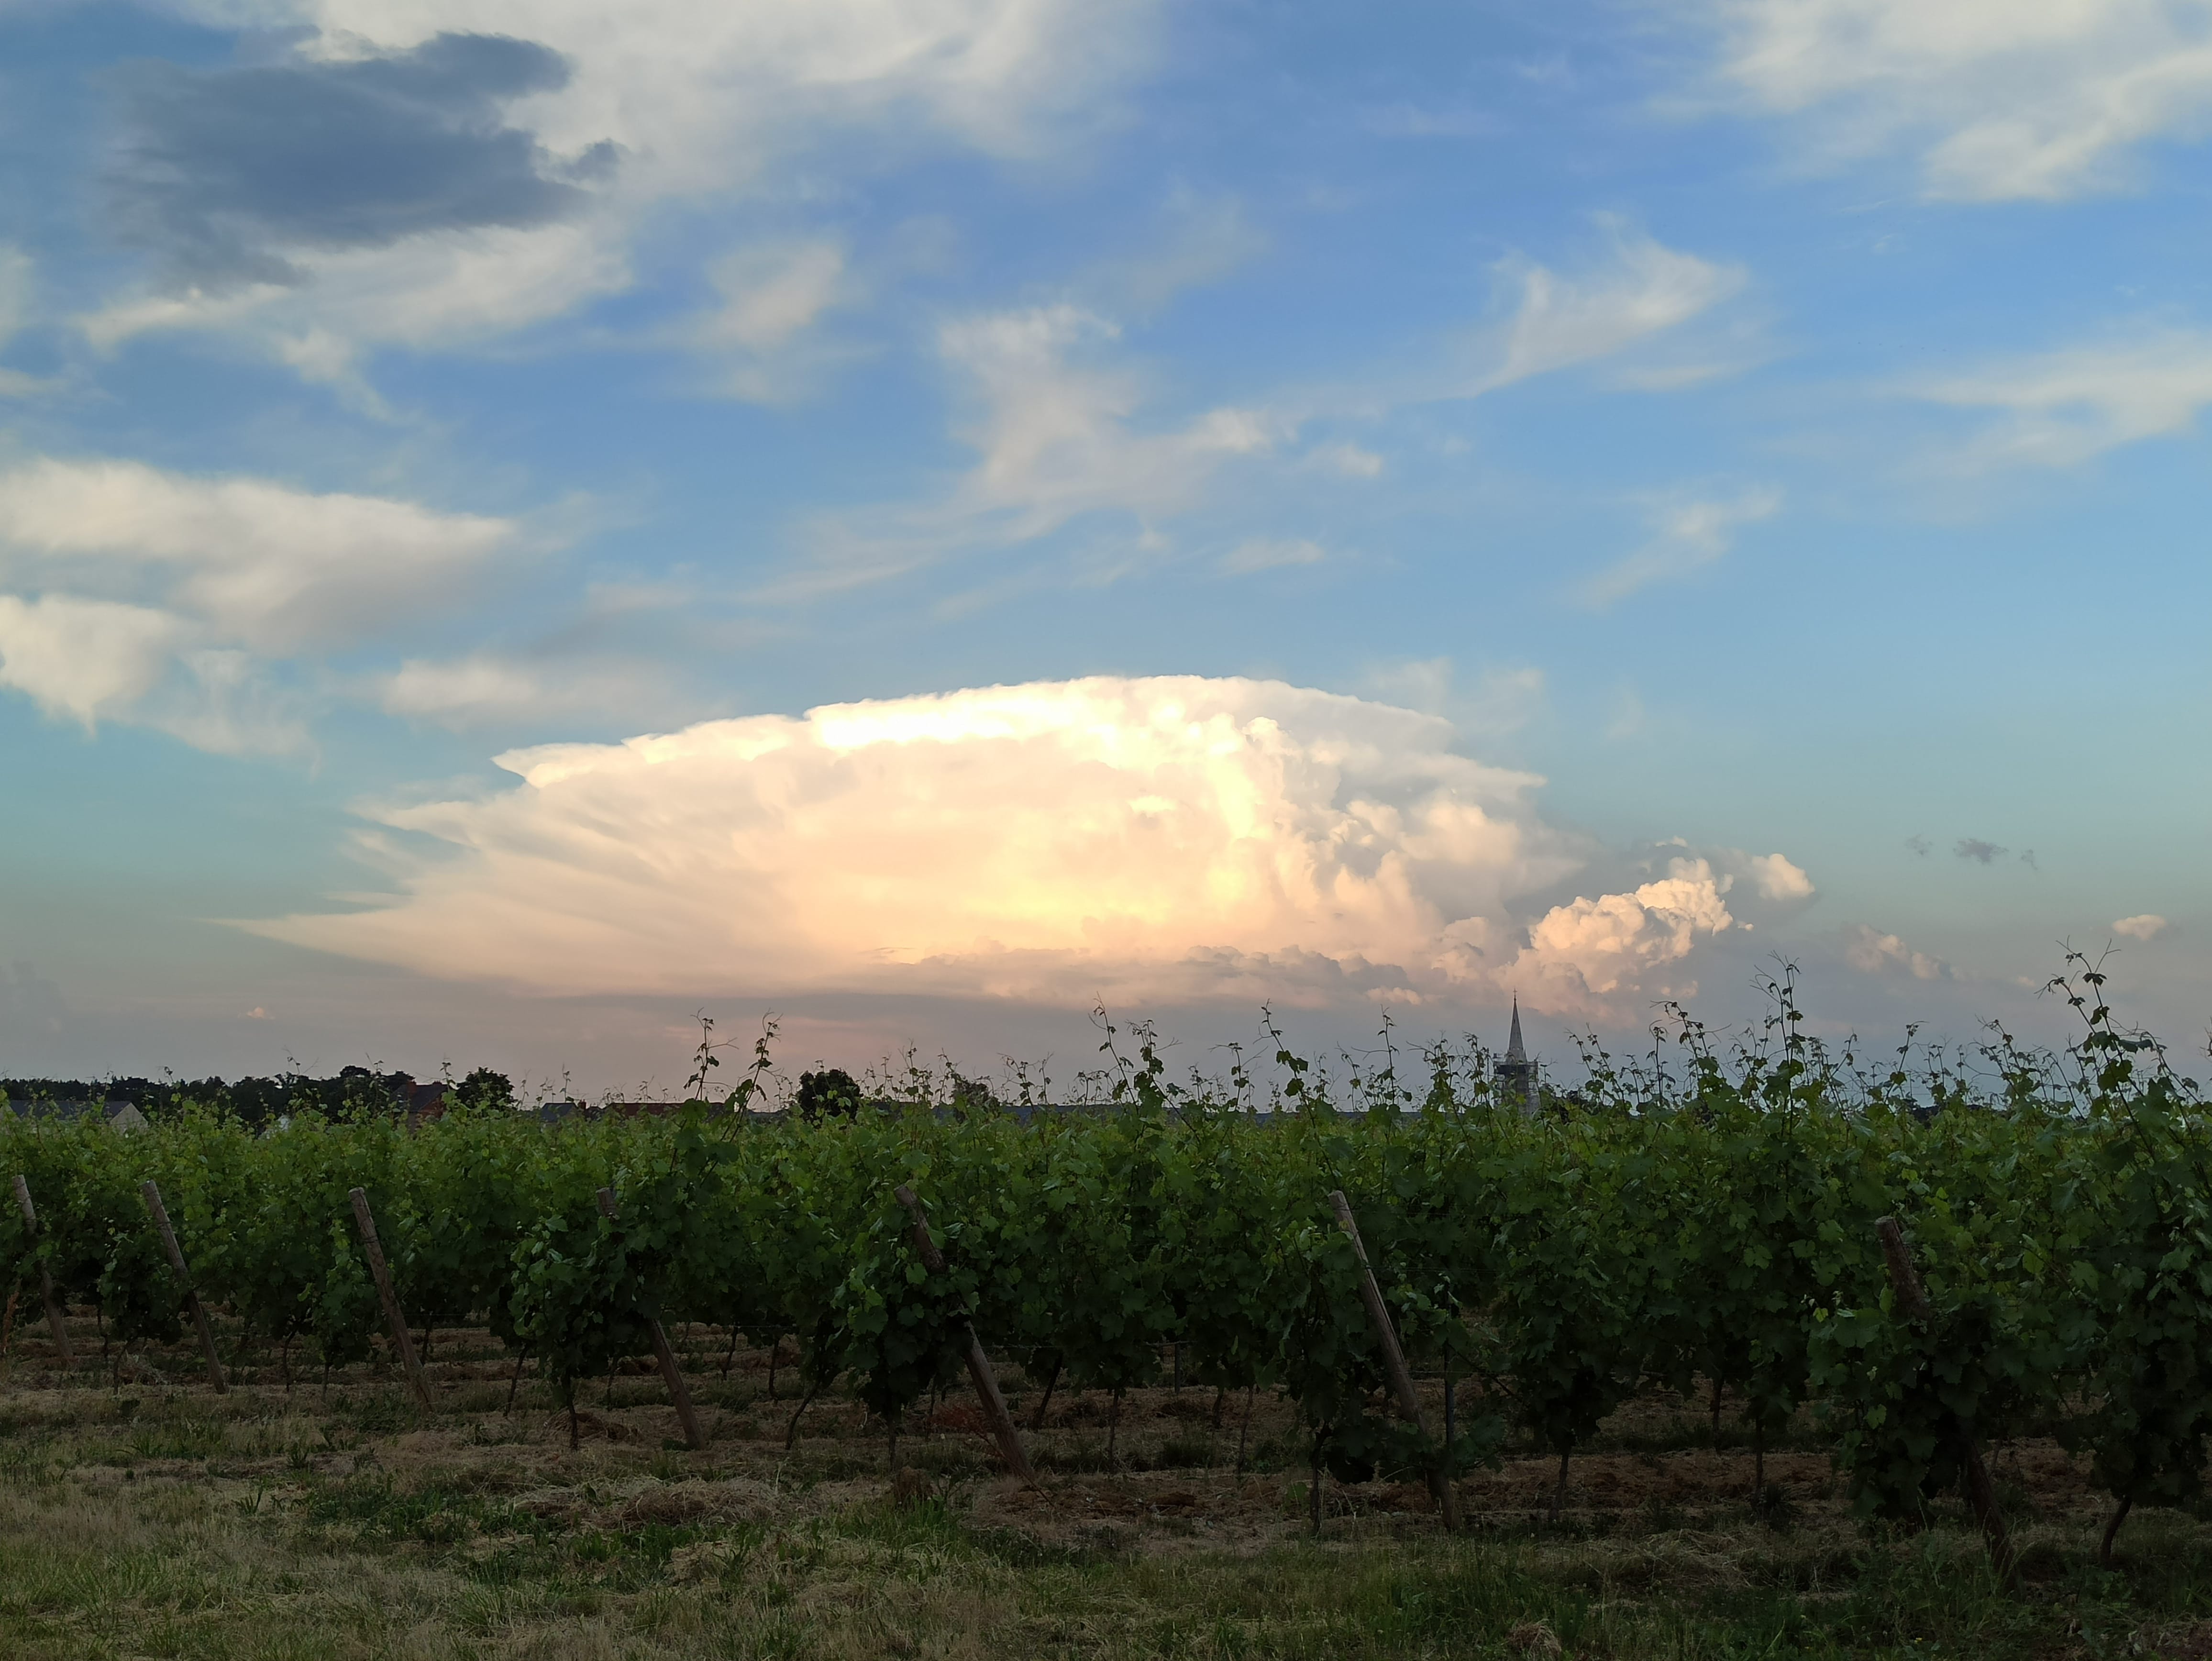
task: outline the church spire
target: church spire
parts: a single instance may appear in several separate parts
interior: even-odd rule
[[[1508,1045],[1495,1070],[1502,1098],[1516,1104],[1524,1114],[1534,1111],[1537,1104],[1536,1068],[1526,1054],[1516,995],[1514,999]]]

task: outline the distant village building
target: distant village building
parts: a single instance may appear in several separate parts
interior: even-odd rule
[[[1516,996],[1514,1000],[1508,1046],[1495,1071],[1502,1099],[1517,1104],[1525,1115],[1537,1110],[1537,1065],[1528,1058],[1525,1050]]]
[[[126,1098],[96,1101],[72,1098],[37,1098],[13,1100],[0,1096],[0,1114],[73,1121],[87,1117],[99,1117],[120,1135],[146,1129],[148,1122],[137,1105]]]

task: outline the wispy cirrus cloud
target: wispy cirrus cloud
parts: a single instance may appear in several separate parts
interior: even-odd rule
[[[810,558],[773,592],[801,595],[884,580],[965,550],[1010,545],[1044,536],[1088,514],[1117,514],[1139,526],[1194,507],[1217,472],[1231,463],[1273,452],[1295,432],[1288,418],[1263,408],[1223,405],[1178,421],[1147,420],[1143,379],[1115,356],[1120,325],[1085,308],[1064,304],[957,317],[939,330],[936,346],[959,392],[955,433],[976,455],[974,466],[927,500],[823,516],[809,526]]]
[[[1801,122],[1814,155],[1833,163],[1896,150],[1913,155],[1927,196],[1972,201],[2059,200],[2129,186],[2137,151],[2156,140],[2197,140],[2212,132],[2212,4],[2204,0],[1690,0],[1682,15],[1717,34],[1720,83],[1752,108]]]
[[[1613,218],[1601,220],[1608,243],[1603,258],[1579,271],[1565,274],[1516,253],[1498,264],[1496,275],[1512,301],[1507,319],[1484,339],[1478,350],[1491,360],[1462,389],[1462,396],[1492,392],[1531,378],[1607,359],[1682,326],[1742,291],[1749,278],[1744,268],[1674,249]]]
[[[808,527],[809,560],[768,592],[780,597],[810,595],[899,575],[963,550],[1006,546],[1041,538],[1090,513],[1121,514],[1140,538],[1158,540],[1160,523],[1197,507],[1231,464],[1283,459],[1309,423],[1340,409],[1371,417],[1377,408],[1494,394],[1529,379],[1614,358],[1691,320],[1742,288],[1743,271],[1681,252],[1608,220],[1605,258],[1568,277],[1518,257],[1500,267],[1513,296],[1510,312],[1467,346],[1487,367],[1442,379],[1425,372],[1394,383],[1225,403],[1179,418],[1152,412],[1153,388],[1127,359],[1121,322],[1073,302],[969,313],[942,324],[934,345],[956,387],[953,434],[977,454],[975,466],[927,499],[823,515]],[[1341,438],[1316,447],[1287,465],[1361,482],[1382,476],[1382,457]],[[1224,569],[1313,563],[1318,541],[1294,535],[1246,539]],[[1720,533],[1729,503],[1683,508],[1682,545]],[[1692,522],[1702,511],[1715,527],[1701,532]],[[1756,513],[1736,502],[1738,521]]]
[[[13,244],[0,242],[0,353],[4,351],[31,319],[35,293],[35,269],[29,253]],[[46,390],[48,383],[38,378],[0,365],[0,397],[23,396]]]
[[[1741,527],[1771,518],[1782,506],[1783,494],[1778,488],[1753,487],[1727,496],[1683,496],[1656,502],[1650,509],[1652,536],[1643,546],[1583,583],[1579,593],[1584,603],[1595,606],[1609,605],[1652,584],[1682,579],[1717,563],[1729,552]]]
[[[673,342],[705,362],[710,391],[760,405],[784,405],[819,393],[835,371],[856,356],[855,348],[828,338],[823,321],[830,313],[858,305],[866,294],[844,245],[836,238],[817,236],[742,245],[717,260],[708,271],[719,303],[673,332]]]
[[[2184,327],[2120,333],[2092,342],[2000,361],[1971,370],[1931,377],[1905,388],[1917,399],[1963,411],[1989,412],[1995,419],[1952,454],[1953,465],[1982,469],[2011,466],[2071,467],[2109,451],[2145,441],[2183,435],[2194,429],[2200,412],[2212,403],[2212,332]]]
[[[1321,564],[1329,557],[1324,546],[1310,538],[1253,538],[1241,542],[1221,558],[1220,569],[1227,575],[1250,575],[1269,570]]]
[[[1254,222],[1244,202],[1232,194],[1200,192],[1182,186],[1170,192],[1153,222],[1137,235],[1135,247],[1095,267],[1079,282],[1079,290],[1097,295],[1105,309],[1139,317],[1149,315],[1186,290],[1218,283],[1264,253],[1271,244],[1268,236]]]

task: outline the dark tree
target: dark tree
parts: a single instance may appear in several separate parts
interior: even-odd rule
[[[862,1103],[860,1088],[849,1073],[835,1068],[801,1074],[797,1097],[797,1108],[800,1116],[811,1123],[821,1122],[825,1117],[856,1118]]]

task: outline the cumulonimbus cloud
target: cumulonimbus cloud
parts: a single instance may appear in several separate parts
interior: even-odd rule
[[[1176,677],[1029,684],[726,720],[623,743],[547,745],[498,757],[522,784],[479,797],[378,809],[363,850],[385,865],[398,889],[349,911],[245,924],[278,940],[440,976],[563,994],[790,995],[811,990],[896,990],[1060,1001],[1104,993],[1147,998],[1486,1000],[1515,984],[1534,1007],[1588,1012],[1644,989],[1654,973],[1676,986],[1696,946],[1735,925],[1726,898],[1740,871],[1754,904],[1802,902],[1811,885],[1786,859],[1681,851],[1631,892],[1530,904],[1584,867],[1590,849],[1536,812],[1534,778],[1457,755],[1448,722],[1383,704],[1267,681]]]

